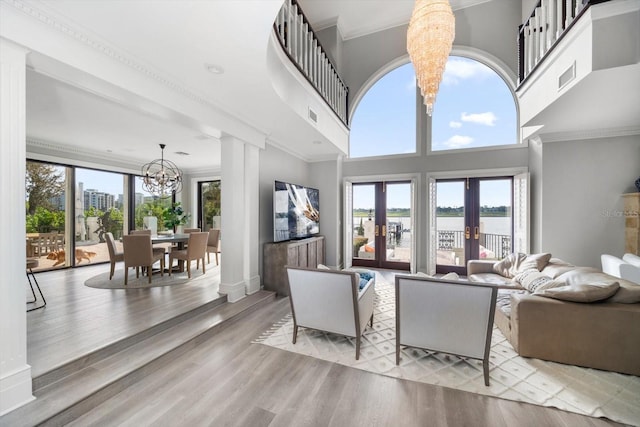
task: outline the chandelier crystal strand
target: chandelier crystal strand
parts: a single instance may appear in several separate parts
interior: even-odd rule
[[[427,110],[427,114],[431,116],[437,93],[452,46],[455,34],[455,18],[448,0],[416,0],[407,33],[407,49],[416,74],[417,82]]]
[[[164,159],[164,152],[165,144],[160,144],[161,152],[161,158],[148,163],[142,167],[143,189],[153,195],[161,197],[165,197],[182,190],[182,173],[178,167],[172,162]]]

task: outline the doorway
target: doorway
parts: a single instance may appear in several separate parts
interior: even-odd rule
[[[514,177],[492,177],[485,178],[442,179],[436,181],[436,273],[456,272],[461,275],[467,275],[466,266],[468,260],[484,259],[489,260],[500,260],[513,251],[513,238],[514,222],[513,213]]]
[[[352,204],[350,225],[352,232],[352,265],[374,268],[382,268],[409,271],[411,263],[413,248],[413,236],[412,181],[380,181],[378,182],[353,183],[351,187]]]
[[[216,229],[220,229],[221,207],[221,180],[216,180],[212,181],[198,181],[198,211],[197,226],[204,232],[212,228]]]

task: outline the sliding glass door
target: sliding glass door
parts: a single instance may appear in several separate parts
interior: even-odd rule
[[[198,182],[198,216],[197,223],[199,228],[203,231],[207,231],[212,228],[220,229],[221,207],[221,183],[219,179],[214,181],[204,181]]]

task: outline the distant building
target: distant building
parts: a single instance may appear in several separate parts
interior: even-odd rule
[[[114,195],[96,190],[97,189],[88,189],[84,191],[84,205],[85,211],[93,207],[104,212],[114,207],[115,207],[115,199]]]

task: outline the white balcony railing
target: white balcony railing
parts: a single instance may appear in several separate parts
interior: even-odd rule
[[[325,52],[299,6],[294,0],[285,0],[274,24],[274,29],[282,47],[291,60],[345,125],[348,125],[348,89],[338,74],[335,67]]]
[[[589,6],[610,0],[540,0],[537,4],[528,20],[520,26],[519,39],[519,84],[523,83],[570,28],[579,18]]]

